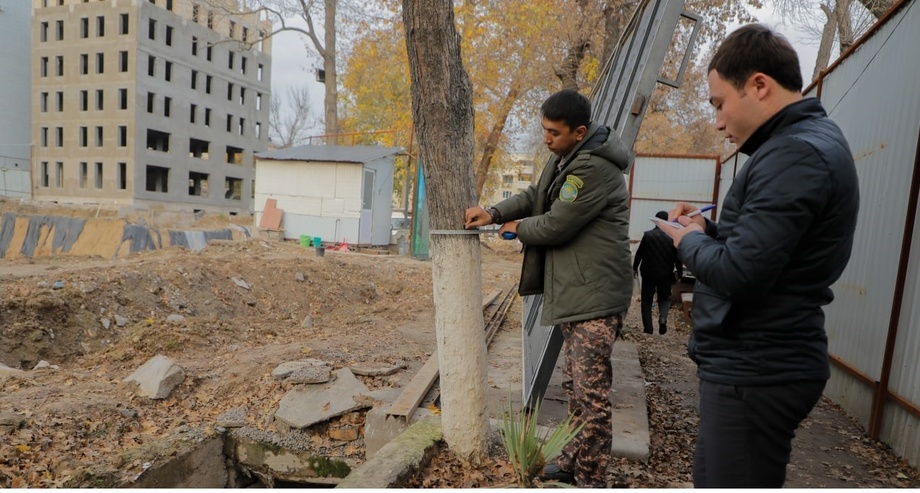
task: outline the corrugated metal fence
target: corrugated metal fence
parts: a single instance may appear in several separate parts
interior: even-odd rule
[[[860,421],[872,437],[886,443],[915,467],[920,465],[920,289],[920,228],[916,227],[920,189],[920,60],[916,52],[920,44],[920,10],[914,0],[902,0],[804,92],[806,96],[819,97],[830,116],[842,129],[853,151],[860,182],[861,203],[852,257],[840,280],[832,287],[837,299],[825,309],[833,375],[824,393]],[[724,161],[720,181],[720,202],[746,157],[735,154]]]

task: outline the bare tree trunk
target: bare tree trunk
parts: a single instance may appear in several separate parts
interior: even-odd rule
[[[486,140],[481,158],[475,174],[475,186],[476,196],[481,199],[483,189],[487,179],[509,115],[520,95],[520,85],[516,82],[513,83],[496,115],[496,120]]]
[[[818,51],[812,80],[817,79],[821,72],[826,69],[829,63],[831,51],[837,28],[837,18],[834,11],[827,4],[821,4],[821,8],[827,17],[827,21],[824,26]]]
[[[323,55],[323,60],[325,75],[325,93],[324,100],[325,134],[335,134],[339,133],[337,113],[337,87],[336,54],[336,14],[337,0],[325,0],[325,12],[324,29],[325,49]],[[327,144],[336,145],[339,140],[334,135],[327,139]]]
[[[840,44],[840,54],[846,51],[853,44],[854,40],[850,10],[851,0],[836,0],[835,13],[837,20],[838,40]]]
[[[474,133],[471,82],[463,66],[460,50],[460,37],[455,29],[452,0],[403,0],[403,16],[411,78],[413,118],[428,189],[427,195],[432,229],[463,229],[463,210],[475,204],[472,168]],[[445,440],[454,453],[463,460],[479,464],[485,456],[489,426],[485,403],[486,371],[486,351],[482,324],[480,247],[477,235],[433,235],[431,240],[435,317],[442,400],[442,427]]]

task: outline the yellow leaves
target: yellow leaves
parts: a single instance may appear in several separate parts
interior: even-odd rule
[[[440,415],[441,413],[441,409],[436,406],[436,405],[432,403],[425,406],[426,409],[432,412],[433,415]]]
[[[21,452],[29,452],[32,448],[28,445],[22,444],[14,446],[16,449]]]
[[[311,353],[313,351],[312,348],[306,346],[301,349],[301,353],[305,355],[307,355]]]

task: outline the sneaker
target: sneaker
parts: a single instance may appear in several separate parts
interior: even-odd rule
[[[666,325],[667,324],[660,324],[659,327],[659,331],[660,335],[663,335],[667,333],[668,329]]]
[[[574,473],[563,470],[556,464],[548,464],[544,466],[542,474],[540,475],[540,479],[547,481],[556,481],[571,484],[575,484]]]

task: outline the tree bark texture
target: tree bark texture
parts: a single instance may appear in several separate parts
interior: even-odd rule
[[[335,145],[339,142],[335,134],[339,133],[337,113],[337,85],[336,56],[336,14],[337,0],[325,0],[325,12],[324,27],[325,49],[323,56],[323,64],[326,78],[324,84],[325,94],[324,99],[325,133],[334,135],[327,138],[327,144]]]
[[[474,137],[472,90],[470,79],[462,64],[459,35],[455,29],[452,0],[403,0],[403,16],[410,69],[413,119],[426,183],[431,229],[463,229],[463,210],[475,204],[472,169]],[[442,401],[442,427],[445,440],[453,452],[463,460],[478,464],[486,455],[489,426],[485,403],[486,358],[481,301],[481,273],[479,240],[477,235],[431,235],[433,294]]]

